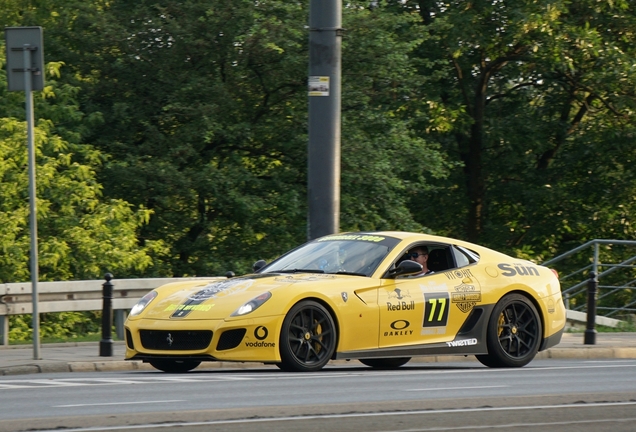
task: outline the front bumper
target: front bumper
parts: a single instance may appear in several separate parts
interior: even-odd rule
[[[141,360],[146,361],[157,359],[212,361],[235,361],[280,362],[278,345],[282,317],[266,317],[256,319],[228,321],[220,320],[147,320],[143,319],[127,321],[125,327],[126,350],[125,359],[130,360]]]

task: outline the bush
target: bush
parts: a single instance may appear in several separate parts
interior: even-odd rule
[[[86,336],[98,334],[101,332],[101,319],[102,315],[101,311],[95,311],[93,312],[73,312],[45,313],[40,315],[40,338],[63,341],[76,339]],[[9,317],[9,343],[12,344],[28,342],[32,341],[32,314],[23,314]]]

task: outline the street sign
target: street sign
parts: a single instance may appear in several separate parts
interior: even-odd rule
[[[31,73],[32,80],[31,87],[31,91],[42,90],[44,86],[44,64],[42,28],[38,26],[32,27],[6,27],[5,32],[8,91],[25,91],[25,61],[24,50],[30,51],[30,61],[27,68]]]

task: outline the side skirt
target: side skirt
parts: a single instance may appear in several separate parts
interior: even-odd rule
[[[467,318],[464,325],[457,334],[454,340],[441,343],[423,344],[385,348],[369,350],[339,352],[335,354],[334,359],[384,358],[423,356],[444,355],[473,355],[488,354],[486,339],[487,327],[487,323],[495,305],[484,305],[479,307],[475,307]]]

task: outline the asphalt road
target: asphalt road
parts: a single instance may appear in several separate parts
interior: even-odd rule
[[[284,373],[275,368],[241,369],[209,369],[181,375],[149,371],[27,375],[0,377],[0,431],[51,430],[165,430],[179,426],[182,431],[287,431],[393,431],[480,430],[512,427],[530,430],[636,430],[636,359],[609,360],[536,360],[522,369],[488,369],[475,362],[435,365],[415,364],[392,371],[379,371],[358,367],[329,367],[320,372],[305,374]]]

